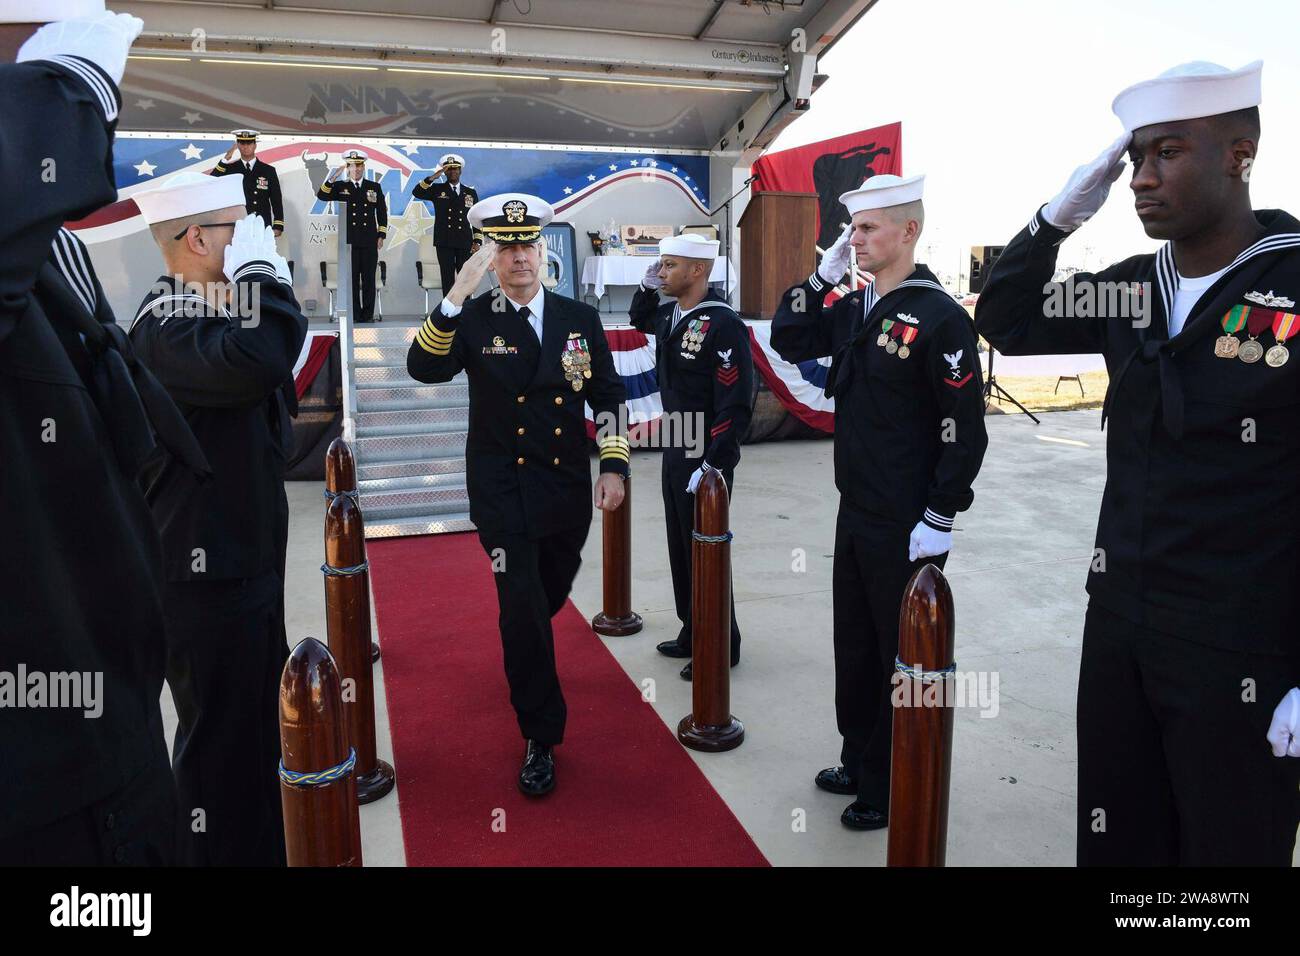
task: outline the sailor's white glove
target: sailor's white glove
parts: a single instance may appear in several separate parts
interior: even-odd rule
[[[641,286],[646,289],[658,291],[662,286],[662,281],[658,275],[662,261],[659,256],[649,264],[641,281]]]
[[[701,465],[691,476],[686,489],[688,493],[693,494],[695,493],[702,478],[705,474],[716,470],[705,461]]]
[[[849,241],[853,228],[851,222],[845,228],[840,236],[823,255],[817,269],[818,276],[829,283],[834,284],[840,281],[848,270],[853,251]]]
[[[250,262],[260,261],[270,264],[279,275],[279,263],[284,261],[277,251],[273,231],[267,226],[259,215],[250,214],[236,224],[231,243],[224,249],[224,274],[233,282],[238,271]],[[284,264],[284,274],[288,273],[287,263]]]
[[[1266,738],[1272,746],[1274,756],[1279,757],[1287,756],[1300,757],[1300,686],[1290,690],[1276,707]]]
[[[1064,230],[1074,230],[1098,212],[1106,200],[1111,186],[1121,174],[1125,165],[1124,154],[1131,139],[1131,133],[1125,133],[1108,146],[1096,159],[1076,169],[1062,192],[1049,202],[1043,210],[1044,219],[1051,225]]]
[[[946,553],[951,549],[952,537],[952,532],[940,532],[922,521],[917,523],[911,533],[909,544],[909,561],[916,561],[922,558],[937,556]]]
[[[16,61],[51,60],[61,56],[77,56],[93,62],[107,73],[115,83],[120,85],[124,72],[130,47],[145,27],[142,19],[128,14],[116,14],[107,11],[91,16],[50,22],[38,29],[19,49]]]

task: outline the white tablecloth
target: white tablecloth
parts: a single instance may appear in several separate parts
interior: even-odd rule
[[[648,266],[657,257],[649,256],[606,256],[590,255],[584,262],[580,284],[599,298],[604,295],[607,285],[639,285]],[[726,256],[717,256],[710,277],[710,283],[722,283],[727,273]],[[733,292],[737,281],[737,272],[732,266],[729,293]]]

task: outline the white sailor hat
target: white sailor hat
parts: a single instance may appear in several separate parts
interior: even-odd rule
[[[554,209],[549,203],[537,196],[521,193],[502,193],[482,199],[469,208],[468,218],[470,225],[500,244],[535,242],[541,236],[541,231],[554,217]]]
[[[136,194],[132,197],[147,223],[153,224],[236,206],[243,208],[245,204],[242,178],[236,176],[216,177],[185,170],[165,180],[157,188]]]
[[[235,137],[238,142],[255,142],[260,134],[255,130],[244,128],[231,130],[231,134]]]
[[[364,164],[367,160],[367,155],[355,148],[344,153],[343,158],[347,164]]]
[[[659,242],[658,247],[661,256],[668,255],[712,260],[716,258],[720,245],[719,240],[710,240],[702,235],[694,234],[684,234],[676,236],[666,237]]]
[[[88,17],[104,13],[106,8],[104,0],[41,0],[35,3],[30,0],[0,0],[0,23],[46,23],[69,19]]]
[[[1112,108],[1128,132],[1150,125],[1213,116],[1257,106],[1261,103],[1261,77],[1263,61],[1255,61],[1234,71],[1206,61],[1195,61],[1171,68],[1155,78],[1137,83],[1120,92],[1113,101]]]
[[[439,161],[439,165],[445,168],[462,168],[465,164],[463,157],[458,154],[453,153],[449,153],[442,156]]]
[[[858,189],[842,193],[839,198],[851,215],[860,211],[887,208],[922,200],[925,175],[919,175],[906,178],[891,174],[880,174],[868,178]]]

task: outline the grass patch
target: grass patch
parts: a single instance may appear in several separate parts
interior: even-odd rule
[[[1079,383],[1072,380],[1058,381],[1056,376],[997,376],[997,383],[1017,400],[1032,412],[1064,411],[1102,407],[1108,384],[1108,373],[1103,370],[1080,373],[1083,392],[1081,396]],[[1019,414],[1019,410],[1009,402],[1003,401],[1000,406],[996,400],[990,403],[988,412]]]

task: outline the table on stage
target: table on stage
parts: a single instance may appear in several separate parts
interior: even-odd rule
[[[639,285],[649,264],[657,257],[648,255],[625,256],[591,255],[584,262],[581,278],[581,286],[594,293],[597,299],[604,296],[607,286],[620,285],[634,286]],[[725,256],[717,256],[709,279],[710,283],[722,283],[727,277],[727,260]],[[737,280],[737,272],[733,264],[730,273],[729,292],[734,291]]]

